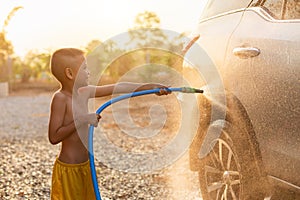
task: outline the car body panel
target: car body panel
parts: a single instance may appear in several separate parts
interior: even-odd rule
[[[279,20],[272,17],[267,10],[260,7],[251,7],[218,14],[200,21],[192,35],[201,35],[196,44],[190,48],[185,57],[191,64],[184,63],[184,67],[194,67],[194,72],[198,70],[199,76],[204,80],[198,81],[194,78],[188,79],[194,87],[203,87],[207,98],[214,99],[214,103],[226,106],[226,101],[218,99],[217,95],[211,98],[210,94],[214,95],[215,89],[219,90],[220,85],[225,94],[236,99],[244,108],[251,123],[251,127],[257,141],[266,174],[274,179],[299,190],[300,184],[300,88],[300,20]],[[217,69],[218,83],[214,85],[216,71],[210,72],[210,67]],[[206,138],[201,136],[201,142]]]
[[[251,121],[259,143],[265,168],[268,174],[300,186],[300,139],[299,135],[300,125],[300,120],[299,116],[300,110],[300,67],[300,20],[292,20],[288,21],[280,20],[269,20],[258,10],[248,9],[244,14],[240,24],[232,36],[229,45],[226,59],[226,63],[221,71],[224,76],[227,88],[234,93],[241,102],[245,108]],[[244,59],[232,54],[236,47],[254,47],[260,50],[260,54],[254,57]]]

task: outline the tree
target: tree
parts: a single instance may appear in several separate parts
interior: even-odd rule
[[[87,51],[87,60],[89,68],[89,69],[91,73],[90,79],[91,83],[97,84],[99,80],[99,76],[100,77],[104,74],[114,76],[116,77],[118,73],[115,71],[109,70],[112,68],[108,68],[109,64],[119,55],[122,54],[123,50],[119,49],[116,44],[113,40],[108,40],[104,42],[103,43],[98,40],[91,40],[85,48]]]
[[[130,43],[137,46],[138,47],[147,47],[160,46],[164,44],[167,39],[166,35],[163,32],[161,28],[160,30],[160,20],[158,16],[153,12],[145,11],[144,13],[140,13],[136,16],[134,26],[132,29],[129,29]]]
[[[183,46],[183,40],[184,34],[177,34],[171,31],[160,29],[160,20],[158,16],[153,12],[146,11],[138,14],[135,19],[134,27],[129,30],[130,41],[129,44],[139,50],[134,52],[135,53],[130,55],[133,57],[144,57],[144,63],[139,65],[144,69],[139,71],[139,76],[143,78],[146,81],[151,81],[152,77],[157,77],[158,74],[171,74],[171,69],[178,69],[179,66],[181,66],[179,61],[182,60],[179,55]]]
[[[97,39],[90,41],[85,48],[87,52],[87,54],[89,54],[93,52],[96,48],[102,44],[103,43],[99,40],[95,40]]]
[[[14,7],[10,12],[6,18],[2,27],[2,29],[0,33],[0,81],[7,81],[9,80],[9,76],[12,66],[11,60],[11,56],[14,52],[13,50],[13,46],[10,41],[9,42],[6,38],[6,27],[8,26],[11,19],[18,10],[22,8],[21,6],[17,6],[19,7]]]
[[[40,77],[40,75],[44,73],[50,73],[49,67],[50,63],[50,59],[51,55],[50,52],[45,52],[41,53],[33,50],[30,50],[26,55],[22,63],[22,67],[19,72],[20,73],[22,82],[28,82],[31,77],[35,79],[41,78]]]
[[[128,30],[129,40],[125,49],[122,42],[122,47],[118,47],[116,42],[112,40],[107,41],[102,43],[97,40],[92,40],[86,47],[88,54],[87,58],[91,73],[92,76],[90,78],[92,82],[99,80],[99,77],[109,77],[109,80],[113,82],[117,81],[121,77],[126,74],[130,74],[130,78],[132,78],[130,71],[137,75],[137,79],[144,81],[149,81],[158,74],[171,74],[170,68],[176,68],[179,66],[178,55],[174,55],[174,51],[178,51],[182,49],[182,40],[183,34],[173,36],[171,40],[160,27],[160,18],[153,12],[146,11],[138,14],[135,19],[133,28]],[[132,70],[139,66],[143,66],[138,70]],[[162,68],[161,65],[166,66]]]
[[[146,29],[151,28],[160,28],[160,20],[158,16],[153,12],[145,11],[144,13],[140,13],[136,16],[135,21],[135,27],[138,28],[142,28]]]

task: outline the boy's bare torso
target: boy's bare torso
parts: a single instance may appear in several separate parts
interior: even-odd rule
[[[79,127],[75,124],[77,127],[75,132],[74,132],[68,137],[62,141],[61,152],[60,150],[59,160],[66,163],[82,163],[88,160],[87,142],[88,140],[88,125],[84,124]],[[73,97],[67,95],[61,92],[66,98],[66,108],[63,122],[63,126],[69,124],[79,115],[83,115],[88,113],[88,105],[87,98],[83,97],[75,97],[73,94]]]

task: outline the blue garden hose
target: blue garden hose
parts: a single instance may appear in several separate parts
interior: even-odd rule
[[[94,191],[96,199],[97,200],[101,200],[101,197],[98,185],[97,177],[94,160],[93,147],[93,138],[94,126],[90,125],[89,129],[88,142],[88,147],[90,166],[92,179]],[[122,100],[138,96],[150,94],[157,93],[161,90],[161,88],[157,88],[155,89],[149,90],[145,90],[126,94],[119,96],[108,101],[99,107],[97,111],[96,110],[96,114],[100,114],[103,110],[112,104]],[[187,87],[183,87],[179,88],[164,88],[168,91],[174,92],[193,93],[203,93],[203,90]]]

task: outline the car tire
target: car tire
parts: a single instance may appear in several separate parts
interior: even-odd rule
[[[202,196],[204,200],[211,200],[224,199],[229,200],[260,199],[264,199],[268,192],[268,185],[265,177],[262,175],[260,167],[260,160],[253,151],[253,145],[244,127],[241,127],[242,123],[238,123],[240,127],[234,125],[230,122],[226,122],[224,127],[221,131],[220,136],[209,144],[213,147],[209,153],[199,161],[199,179]]]

